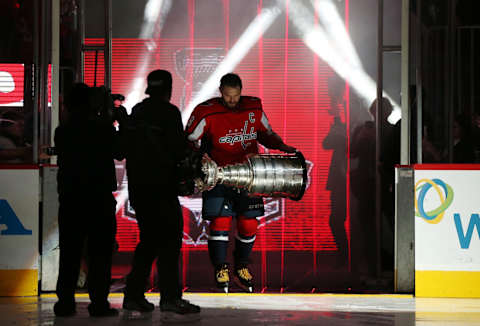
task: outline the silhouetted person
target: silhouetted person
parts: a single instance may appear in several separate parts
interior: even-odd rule
[[[375,234],[376,230],[375,217],[375,170],[376,166],[375,157],[375,125],[373,121],[367,121],[355,129],[351,139],[350,154],[352,159],[356,160],[355,165],[352,161],[351,182],[351,187],[353,195],[357,198],[357,214],[352,214],[352,233],[351,237],[352,259],[352,271],[364,276],[374,276],[376,268],[376,247]]]
[[[87,250],[88,275],[87,277],[88,291],[91,302],[87,308],[91,316],[109,316],[118,315],[118,310],[111,308],[107,299],[110,290],[112,253],[116,233],[115,200],[111,192],[117,189],[113,158],[121,158],[121,152],[113,129],[110,115],[111,105],[108,100],[109,96],[104,88],[90,88],[84,84],[75,84],[66,102],[68,117],[55,131],[55,146],[58,156],[58,162],[59,226],[60,260],[56,293],[59,299],[53,308],[56,316],[69,316],[75,314],[75,293],[84,243],[86,242]]]
[[[380,136],[380,160],[377,165],[375,154],[375,147],[376,143],[375,132],[375,124],[377,104],[376,99],[371,105],[369,110],[375,121],[369,121],[355,130],[352,138],[351,155],[358,158],[358,169],[352,173],[352,188],[359,201],[359,221],[363,231],[364,253],[370,276],[375,274],[377,260],[376,253],[376,231],[375,204],[376,200],[375,185],[376,172],[377,166],[381,181],[381,217],[382,239],[381,243],[382,253],[382,264],[385,269],[393,270],[393,242],[394,208],[395,164],[399,164],[400,154],[400,135],[399,124],[393,125],[386,121],[393,108],[388,98],[383,98],[379,116]]]
[[[335,263],[335,267],[346,268],[348,264],[348,257],[349,251],[348,244],[348,240],[345,228],[346,215],[346,150],[347,146],[346,137],[346,126],[341,117],[345,110],[344,103],[345,82],[334,74],[329,80],[329,89],[330,105],[329,114],[333,116],[333,123],[330,128],[329,132],[323,141],[323,147],[328,150],[332,150],[332,155],[329,169],[329,173],[326,187],[330,192],[331,208],[331,212],[329,220],[329,225],[337,246],[337,258]]]
[[[113,118],[113,125],[121,138],[125,138],[123,134],[125,133],[125,129],[128,122],[128,114],[126,109],[123,105],[125,98],[122,94],[112,94],[111,97],[113,101],[113,112],[112,110]],[[117,187],[121,188],[124,180],[124,176],[126,173],[126,164],[125,159],[121,161],[115,161],[117,182]],[[115,246],[118,247],[118,244]]]
[[[432,124],[429,112],[426,109],[427,97],[425,89],[422,87],[422,137],[421,142],[422,150],[422,163],[438,163],[442,161],[442,157],[441,153],[432,142],[430,138],[430,133]],[[417,89],[416,85],[410,85],[410,103],[411,101],[410,109],[411,125],[410,127],[412,131],[411,136],[411,141],[410,152],[411,162],[418,163],[419,159],[417,157],[417,146],[418,142],[417,137],[417,130],[418,126],[417,115]]]
[[[468,123],[465,118],[461,116],[457,116],[454,120],[453,129],[453,163],[475,163],[475,152],[474,139],[472,139],[470,129]]]
[[[178,198],[178,186],[180,178],[178,166],[185,157],[187,148],[180,112],[177,107],[170,103],[172,88],[172,78],[170,72],[163,70],[154,70],[147,77],[148,86],[145,92],[150,96],[134,107],[128,125],[127,174],[129,182],[129,197],[136,214],[141,239],[135,250],[131,271],[127,277],[123,309],[146,312],[154,310],[154,305],[146,300],[144,294],[148,277],[150,273],[153,261],[157,258],[158,281],[161,295],[160,302],[160,310],[174,312],[180,314],[199,313],[201,308],[182,299],[182,289],[179,278],[179,258],[183,235],[183,217]]]
[[[381,129],[380,135],[381,139],[380,158],[380,169],[382,185],[382,189],[381,193],[382,199],[382,214],[387,217],[387,221],[392,229],[393,231],[394,219],[394,198],[395,176],[395,165],[400,163],[400,123],[393,125],[389,123],[387,119],[393,110],[393,106],[387,98],[382,98],[382,111],[379,116]],[[370,108],[371,113],[375,118],[377,106],[375,100]]]
[[[113,114],[114,126],[117,128],[121,128],[122,124],[125,124],[128,118],[128,114],[126,109],[123,105],[125,98],[122,94],[112,94],[113,104],[114,106],[113,110]]]

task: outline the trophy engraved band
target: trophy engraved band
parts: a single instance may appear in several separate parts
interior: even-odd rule
[[[285,197],[294,200],[300,200],[303,196],[307,183],[307,170],[304,156],[299,152],[292,154],[280,154],[276,155],[264,154],[249,156],[246,162],[222,167],[218,167],[216,163],[207,156],[204,156],[202,163],[203,180],[195,179],[197,187],[200,191],[211,190],[215,185],[220,184],[246,190],[251,196],[268,197]]]

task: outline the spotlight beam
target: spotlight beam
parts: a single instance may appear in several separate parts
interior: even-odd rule
[[[348,34],[343,21],[340,16],[332,0],[311,0],[316,12],[326,31],[329,35],[330,39],[335,40],[334,46],[337,47],[338,53],[341,55],[346,56],[345,60],[349,62],[354,66],[362,68],[362,64],[351,40]]]
[[[167,15],[170,10],[171,6],[171,0],[149,0],[145,7],[144,14],[144,20],[140,34],[138,38],[145,39],[153,38],[160,32],[163,27]]]
[[[144,11],[144,18],[139,37],[141,39],[155,39],[159,36],[172,5],[172,0],[149,0],[146,5]],[[145,78],[148,72],[147,70],[151,61],[153,51],[156,45],[152,40],[147,44],[148,52],[145,54],[144,59],[138,68],[129,92],[126,97],[124,105],[129,114],[132,107],[142,99],[146,85]],[[118,212],[123,206],[128,197],[128,190],[125,182],[122,182],[120,188],[117,193],[116,200],[116,212]]]
[[[282,11],[277,7],[263,8],[262,10],[250,24],[227,54],[222,62],[218,65],[216,69],[209,77],[195,97],[190,101],[182,113],[183,123],[185,126],[195,106],[212,96],[218,87],[218,82],[223,75],[232,71],[258,41],[265,32],[272,24]]]
[[[356,52],[348,52],[349,45],[336,45],[338,42],[336,36],[328,37],[328,33],[321,26],[314,24],[314,18],[312,13],[298,1],[292,1],[289,6],[290,14],[289,16],[295,27],[299,32],[305,44],[343,78],[350,84],[355,91],[369,103],[373,102],[376,98],[376,83],[364,70],[361,65],[356,64],[355,56]],[[389,95],[384,92],[384,96],[391,101],[394,108],[388,120],[391,124],[395,124],[401,117],[401,111],[400,107]],[[283,0],[277,0],[277,4],[284,4]],[[322,0],[318,1],[327,4],[326,0]],[[326,21],[331,23],[332,16]],[[329,27],[332,32],[336,27]],[[342,49],[340,56],[338,49]],[[333,24],[338,27],[338,22]]]
[[[145,6],[143,23],[142,24],[141,31],[139,35],[139,39],[151,39],[147,44],[147,51],[142,62],[138,68],[129,92],[126,97],[124,105],[129,113],[132,107],[144,97],[144,91],[146,87],[145,80],[152,57],[153,51],[155,50],[156,46],[154,39],[158,38],[165,22],[172,5],[172,0],[149,0]]]

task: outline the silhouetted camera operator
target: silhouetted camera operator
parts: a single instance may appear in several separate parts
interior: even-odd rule
[[[111,308],[107,300],[111,279],[111,263],[116,231],[115,209],[116,203],[112,193],[117,187],[113,158],[121,159],[122,155],[119,140],[112,125],[112,101],[110,95],[104,87],[89,88],[86,84],[75,84],[66,100],[67,118],[55,131],[55,147],[58,158],[58,172],[59,216],[60,262],[56,293],[59,299],[53,308],[56,316],[70,316],[76,313],[74,292],[76,287],[83,247],[86,240],[87,248],[87,262],[89,267],[87,280],[89,296],[91,301],[88,310],[91,316],[113,316],[118,314],[118,310]]]

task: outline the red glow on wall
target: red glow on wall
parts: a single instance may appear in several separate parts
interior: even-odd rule
[[[23,106],[24,94],[24,64],[0,64],[0,106]]]
[[[260,221],[261,227],[254,250],[263,250],[336,251],[336,246],[328,222],[331,210],[329,192],[325,189],[332,152],[322,148],[321,143],[329,131],[333,118],[328,112],[330,103],[327,93],[327,79],[332,73],[331,68],[307,49],[300,39],[288,39],[263,39],[261,43],[248,54],[235,70],[242,78],[244,82],[243,94],[261,97],[265,111],[275,131],[285,139],[286,143],[290,144],[302,151],[309,163],[310,184],[303,199],[299,202],[281,199],[270,199],[265,202],[270,214]],[[128,94],[138,66],[142,63],[143,55],[146,49],[146,41],[131,39],[113,39],[112,93]],[[185,105],[182,99],[188,86],[172,54],[191,47],[191,39],[161,39],[157,41],[157,52],[147,71],[161,67],[172,72],[174,80],[172,102],[183,109]],[[185,228],[191,233],[185,237],[183,250],[206,250],[206,239],[202,233],[207,224],[198,223],[198,216],[201,205],[201,198],[190,198],[190,207],[184,207]],[[122,209],[118,215],[118,240],[121,251],[133,251],[138,240],[135,221]],[[195,40],[195,51],[212,52],[215,56],[224,40]],[[88,53],[85,57],[85,81],[92,86],[94,78],[94,53]],[[103,56],[99,54],[97,72],[97,85],[103,84]],[[193,86],[201,76],[193,73]],[[96,44],[101,40],[89,40],[88,44]],[[183,55],[190,56],[189,49]],[[342,112],[342,119],[346,117],[346,112]]]
[[[25,68],[24,64],[14,63],[2,63],[0,66],[0,106],[19,107],[23,107],[24,103],[24,96]],[[48,85],[47,93],[48,97],[48,105],[51,105],[51,79],[52,69],[51,65],[48,65],[47,85]]]

